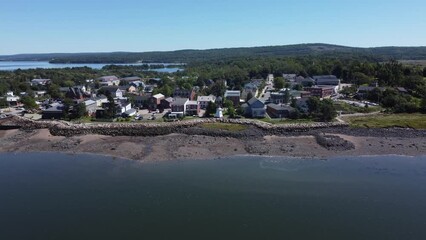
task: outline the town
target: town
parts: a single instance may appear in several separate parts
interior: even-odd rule
[[[327,116],[322,116],[321,120],[332,121],[337,114],[335,104],[340,102],[340,104],[348,103],[362,110],[369,107],[375,108],[378,104],[354,99],[349,100],[337,100],[345,97],[341,94],[347,88],[352,88],[352,84],[343,84],[335,75],[324,75],[305,77],[295,74],[284,74],[280,77],[269,73],[266,79],[253,79],[246,83],[241,90],[233,90],[228,88],[227,80],[214,81],[210,80],[205,88],[211,87],[219,89],[218,94],[203,95],[203,89],[199,86],[188,88],[175,88],[171,94],[159,91],[160,86],[164,86],[162,78],[155,78],[104,76],[94,79],[86,80],[84,85],[79,85],[57,88],[57,93],[52,93],[50,86],[52,82],[50,79],[32,79],[28,84],[33,91],[31,96],[26,92],[16,92],[8,91],[2,101],[8,106],[2,109],[2,114],[18,114],[35,120],[42,119],[78,119],[85,118],[94,121],[145,121],[153,120],[158,121],[172,121],[186,118],[203,117],[216,117],[271,119],[296,119],[306,117],[315,110],[313,99],[322,100],[325,106],[329,108]],[[374,86],[358,87],[356,95],[362,99],[367,93],[376,89]],[[403,94],[407,91],[403,88],[396,88]],[[166,76],[170,80],[174,80],[171,76]],[[58,96],[53,99],[52,95]]]

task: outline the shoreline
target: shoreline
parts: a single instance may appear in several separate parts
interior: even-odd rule
[[[235,156],[288,157],[306,159],[325,159],[335,157],[399,155],[404,156],[419,156],[426,155],[426,142],[425,137],[408,134],[404,137],[396,137],[390,136],[384,137],[373,134],[369,136],[349,135],[340,133],[326,128],[319,131],[284,135],[276,135],[250,136],[250,134],[239,137],[223,136],[195,135],[177,133],[155,136],[120,136],[98,135],[93,134],[72,136],[68,137],[52,135],[48,128],[31,130],[0,130],[0,152],[17,153],[44,152],[55,152],[69,154],[92,154],[139,161],[144,162],[155,162],[189,160],[204,160],[231,157]],[[319,143],[317,133],[325,137],[331,137],[340,140],[336,146],[324,146]]]

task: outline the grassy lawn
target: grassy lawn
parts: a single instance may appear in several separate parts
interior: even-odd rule
[[[363,107],[359,107],[353,106],[347,103],[343,102],[337,102],[339,103],[335,103],[334,105],[337,111],[341,111],[345,114],[360,113],[368,113],[381,111],[383,109],[379,106],[370,106],[367,108]]]
[[[426,129],[426,114],[385,114],[381,115],[368,116],[354,117],[347,117],[343,119],[348,122],[353,127],[365,127],[374,128],[397,127],[406,127],[418,129]]]
[[[242,131],[248,128],[247,127],[247,126],[239,124],[221,123],[204,123],[200,125],[200,126],[207,129],[214,129],[230,131],[235,132]]]
[[[264,119],[259,119],[257,120],[272,124],[286,124],[303,123],[310,123],[315,122],[311,119],[278,119],[262,118]]]

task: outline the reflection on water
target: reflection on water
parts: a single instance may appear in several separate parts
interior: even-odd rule
[[[114,160],[108,157],[88,155],[67,155],[52,153],[33,154],[0,154],[0,239],[425,239],[426,233],[426,184],[426,157],[411,158],[394,156],[359,158],[353,157],[322,160],[286,158],[237,157],[227,159],[204,161],[181,161],[144,164],[126,160]]]

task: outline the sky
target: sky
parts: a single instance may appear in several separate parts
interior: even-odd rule
[[[180,50],[281,45],[305,43],[326,43],[357,47],[398,46],[426,46],[426,0],[421,0],[0,0],[0,55],[26,53],[59,53],[128,51],[135,52]]]

